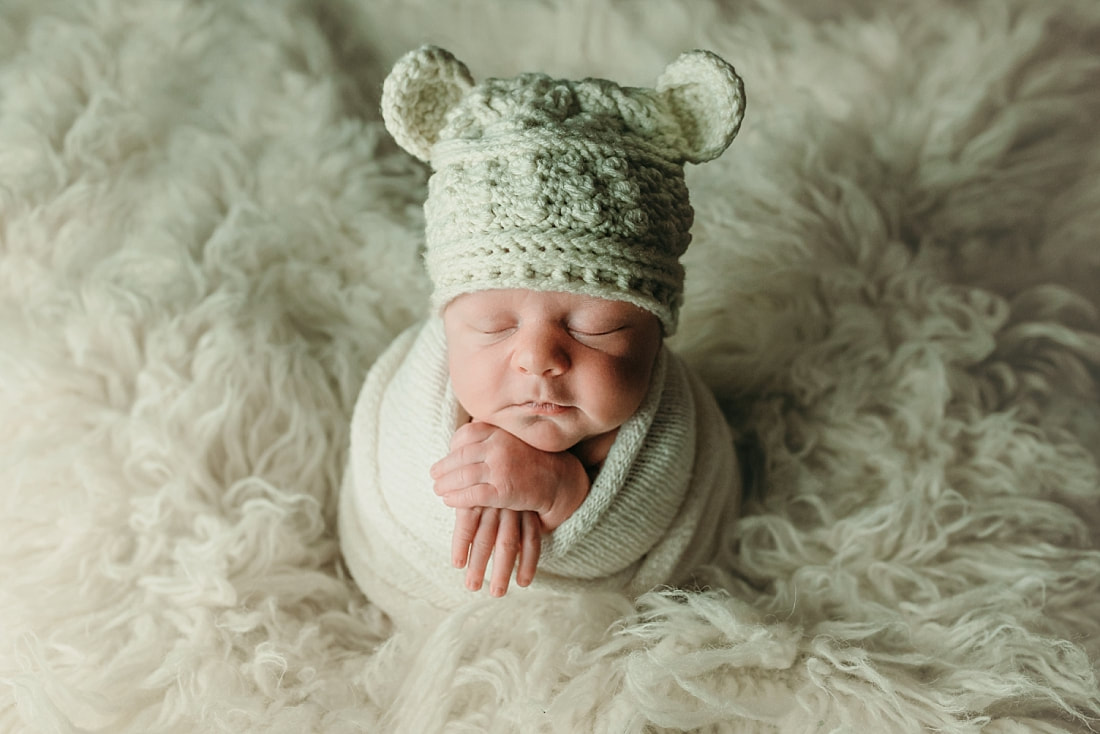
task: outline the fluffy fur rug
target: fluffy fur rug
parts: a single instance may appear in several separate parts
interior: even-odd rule
[[[946,732],[953,733],[1084,732],[1100,724],[1100,246],[1100,7],[1095,2],[810,0],[468,3],[331,0],[219,3],[196,0],[4,0],[0,14],[0,728],[6,732]],[[379,83],[397,55],[426,41],[449,47],[480,77],[534,69],[648,85],[682,49],[711,48],[738,66],[750,96],[743,133],[721,160],[688,172],[697,214],[678,348],[717,391],[751,471],[752,494],[707,592],[489,601],[432,629],[398,629],[363,598],[340,565],[335,514],[351,410],[366,369],[395,334],[425,311],[427,284],[418,259],[425,172],[387,138],[378,116]]]

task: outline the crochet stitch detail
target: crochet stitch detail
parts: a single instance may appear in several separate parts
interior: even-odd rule
[[[674,332],[682,299],[684,272],[679,260],[691,242],[693,212],[684,178],[683,163],[708,161],[721,154],[737,134],[744,111],[744,88],[733,67],[709,51],[686,52],[663,71],[655,89],[625,87],[603,79],[559,80],[536,72],[474,84],[466,67],[446,51],[428,46],[410,53],[396,64],[384,86],[383,116],[396,141],[433,167],[425,209],[427,269],[434,285],[433,304],[439,310],[462,293],[495,288],[515,288],[569,292],[632,303],[657,315],[667,335]]]

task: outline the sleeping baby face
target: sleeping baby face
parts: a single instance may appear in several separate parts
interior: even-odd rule
[[[471,417],[506,430],[536,448],[550,452],[565,451],[586,440],[611,434],[637,411],[646,394],[661,341],[660,323],[654,315],[628,303],[566,293],[512,289],[479,291],[458,296],[443,310],[451,383],[459,403]]]

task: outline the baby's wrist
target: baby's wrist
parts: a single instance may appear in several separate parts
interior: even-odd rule
[[[551,505],[545,512],[540,512],[539,516],[543,527],[543,532],[551,532],[563,523],[578,509],[585,499],[590,488],[590,480],[586,470],[579,460],[571,454],[565,453],[562,456],[567,469],[564,473]]]

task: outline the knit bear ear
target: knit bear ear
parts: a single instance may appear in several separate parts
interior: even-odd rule
[[[387,129],[401,147],[424,162],[429,162],[431,149],[444,125],[447,113],[461,100],[473,85],[473,79],[467,67],[449,52],[435,46],[424,46],[401,57],[384,81],[382,99],[382,114]]]
[[[686,162],[701,163],[714,159],[726,149],[738,132],[744,114],[745,100],[743,82],[732,66],[718,56],[708,51],[697,50],[685,53],[667,67],[657,81],[656,91],[663,96],[679,124],[685,143],[682,153]]]

